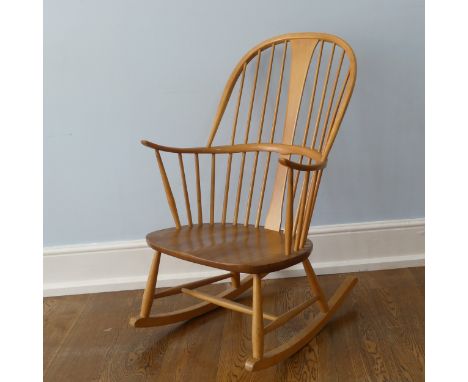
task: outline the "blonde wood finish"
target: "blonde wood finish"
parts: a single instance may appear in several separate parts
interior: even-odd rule
[[[153,257],[151,266],[143,296],[141,309],[140,314],[141,317],[148,317],[150,313],[154,296],[155,287],[157,279],[159,268],[161,253],[157,250],[153,256]]]
[[[184,195],[188,220],[188,224],[190,227],[193,225],[192,218],[190,203],[186,179],[184,166],[182,156],[179,152],[178,156],[179,160],[179,164],[181,175],[183,187]]]
[[[308,71],[313,52],[317,44],[318,40],[314,39],[299,39],[291,41],[291,49],[292,53],[287,107],[282,142],[291,145],[293,142],[301,101]],[[281,216],[285,185],[287,174],[287,168],[280,166],[277,171],[274,185],[271,205],[265,223],[265,227],[274,230],[279,230],[281,225]]]
[[[262,108],[257,143],[260,144],[263,131],[265,114],[266,110],[269,89],[274,55],[275,50],[275,46],[273,45],[271,50],[270,59],[267,76],[267,80],[265,88],[263,105]],[[249,196],[247,204],[247,208],[244,225],[247,226],[249,222],[251,206],[256,176],[257,166],[258,162],[259,152],[256,152],[255,155],[250,184]]]
[[[306,127],[302,143],[302,147],[306,145],[308,135],[310,127],[310,123],[312,115],[314,104],[316,93],[319,74],[320,70],[322,54],[323,53],[324,41],[321,41],[319,54],[318,56],[318,60],[314,77],[314,83],[309,105],[308,108]],[[313,138],[313,142],[315,142],[315,138]],[[312,143],[312,148],[315,145]],[[302,162],[302,156],[301,158],[301,164]],[[315,131],[314,134],[315,137]]]
[[[329,301],[330,310],[326,313],[322,312],[317,314],[309,325],[295,335],[293,338],[274,349],[267,352],[259,359],[254,356],[246,361],[245,368],[250,371],[254,371],[266,368],[276,364],[291,356],[311,341],[329,320],[342,303],[357,282],[357,278],[350,276],[344,280]]]
[[[281,97],[281,90],[283,82],[283,78],[286,56],[288,46],[286,41],[284,48],[282,59],[281,69],[280,74],[274,111],[273,116],[272,128],[271,130],[269,143],[272,144],[274,139],[276,128],[279,104]],[[259,224],[263,205],[266,183],[269,171],[271,156],[271,152],[268,152],[265,167],[261,190],[260,195],[260,201],[258,206],[255,226],[259,228]]]
[[[198,219],[198,225],[203,224],[203,215],[202,211],[201,194],[200,176],[199,161],[198,153],[195,153],[195,163],[196,181],[197,199]]]
[[[321,179],[322,170],[317,171],[319,172],[314,172],[312,183],[313,187],[308,196],[309,200],[306,206],[305,217],[306,215],[306,222],[310,222],[315,204]],[[300,241],[302,246],[306,242],[309,224],[303,224]]]
[[[293,225],[293,206],[294,202],[293,185],[293,170],[288,168],[288,187],[287,202],[286,215],[285,238],[285,254],[289,256],[291,253],[292,238],[293,230],[292,223]]]
[[[233,288],[238,288],[240,284],[240,274],[237,272],[232,272],[231,275],[232,273],[231,279],[231,283]]]
[[[301,233],[303,228],[303,224],[305,217],[306,198],[308,194],[310,172],[306,172],[304,178],[303,186],[301,192],[300,200],[297,211],[296,216],[296,223],[293,231],[296,236],[295,238],[294,249],[295,251],[299,250],[302,243],[301,238]]]
[[[264,340],[263,313],[262,300],[261,279],[260,275],[254,275],[253,282],[253,306],[252,329],[252,353],[254,359],[261,359],[263,355],[264,349]]]
[[[276,144],[272,143],[260,144],[241,144],[225,146],[182,148],[168,147],[144,140],[140,142],[146,146],[154,149],[158,151],[162,151],[170,153],[178,153],[195,154],[197,159],[198,154],[222,154],[235,153],[258,152],[275,152],[288,157],[290,154],[303,155],[316,162],[317,166],[323,166],[317,168],[323,168],[325,162],[319,152],[313,149],[289,144]],[[302,167],[298,165],[299,169],[307,169],[307,166]],[[289,162],[279,160],[282,162],[287,163]]]
[[[233,154],[229,152],[228,158],[226,175],[225,184],[225,189],[223,205],[222,216],[222,221],[221,219],[222,224],[225,224],[226,222],[227,213],[228,199],[230,184],[230,178],[232,162],[232,158]]]
[[[320,99],[320,104],[318,112],[316,119],[313,137],[312,143],[311,147],[315,147],[316,140],[318,133],[324,104],[326,96],[328,85],[333,59],[336,46],[336,44],[333,44],[333,47],[332,52],[329,58],[326,75],[324,83],[322,87],[322,95]]]
[[[339,95],[337,104],[335,108],[331,122],[331,126],[335,126],[335,122],[341,107],[344,94],[345,90],[348,89],[347,86],[348,82],[350,78],[350,73],[348,70],[346,78],[341,88]],[[327,140],[328,144],[326,149],[325,150],[325,156],[328,155],[328,151],[330,150],[331,146],[333,143],[333,139],[330,139],[330,131],[327,138]],[[342,118],[345,109],[341,109],[341,112],[340,117]],[[337,128],[336,126],[334,133],[335,137],[337,132]]]
[[[135,317],[130,320],[130,324],[136,328],[159,326],[166,325],[188,320],[199,316],[218,308],[218,305],[206,302],[204,302],[185,308],[180,309],[169,313],[163,313],[148,317]],[[239,288],[230,288],[216,295],[216,297],[233,299],[239,296],[248,289],[252,287],[253,276],[250,275],[241,280]]]
[[[157,161],[160,171],[165,191],[169,207],[175,223],[176,227],[180,229],[180,222],[178,213],[174,198],[165,169],[159,150],[155,150]]]
[[[246,64],[244,64],[242,68],[242,76],[241,83],[239,89],[239,93],[236,106],[236,111],[232,129],[231,140],[230,145],[234,145],[237,127],[238,118],[243,89],[245,77]],[[226,221],[226,216],[229,192],[231,171],[232,161],[232,153],[229,153],[227,168],[226,178],[225,185],[225,190],[223,208],[222,221],[223,225]],[[219,122],[222,116],[222,113],[217,115],[215,119]],[[207,145],[211,147],[211,142]]]
[[[211,178],[210,199],[210,224],[213,225],[214,223],[214,219],[215,199],[215,154],[211,154]]]
[[[228,299],[214,296],[198,291],[191,290],[182,288],[182,293],[201,300],[206,301],[225,308],[238,312],[250,315],[253,315],[253,309],[249,307],[239,303],[232,301]],[[261,318],[267,319],[271,321],[275,321],[278,317],[267,313],[263,313]]]
[[[238,277],[240,274],[228,273],[221,275],[212,277],[187,283],[174,287],[168,288],[164,290],[154,294],[154,299],[175,295],[181,293],[181,289],[193,289],[202,286],[206,285],[232,277]],[[240,278],[237,284],[233,287],[239,287],[240,283]]]
[[[342,66],[345,52],[343,51],[340,58],[339,64],[335,78],[332,88],[332,92],[330,97],[329,99],[328,106],[324,123],[322,129],[321,139],[320,142],[319,151],[321,151],[323,147],[323,145],[325,141],[325,137],[327,130],[331,110],[333,101],[335,97],[335,94],[338,82],[339,76]],[[328,76],[327,79],[328,81]]]
[[[308,259],[303,262],[303,263],[306,274],[313,294],[318,297],[318,303],[322,312],[328,312],[329,308],[328,304],[323,291],[318,281],[315,273]]]
[[[257,61],[254,82],[252,89],[248,115],[247,120],[247,126],[244,140],[244,144],[247,144],[249,136],[251,124],[251,120],[254,102],[257,85],[258,74],[261,55],[261,51],[259,51],[257,55]],[[233,223],[237,225],[238,219],[238,215],[240,203],[241,194],[242,190],[242,186],[244,171],[246,156],[246,151],[242,152],[241,167],[238,184],[236,199],[235,209]]]
[[[328,303],[308,259],[313,245],[307,237],[324,168],[351,96],[356,78],[356,60],[351,47],[339,37],[321,33],[296,33],[275,37],[256,46],[243,57],[229,77],[217,109],[206,147],[181,148],[165,146],[145,140],[142,144],[154,150],[170,210],[176,227],[153,232],[147,235],[147,244],[159,254],[153,260],[140,314],[132,323],[135,327],[147,327],[169,324],[193,318],[212,310],[219,306],[252,315],[252,357],[244,366],[249,370],[261,369],[278,363],[303,347],[329,319],[356,282],[354,278],[345,280]],[[283,269],[302,262],[313,294],[312,298],[278,317],[263,312],[261,279],[268,273]],[[231,273],[170,288],[155,295],[154,288],[161,253],[199,264],[226,270]],[[288,322],[316,301],[321,313],[300,333],[276,349],[264,352],[264,335]],[[187,213],[187,225],[181,223],[176,203],[161,156],[162,151],[169,157],[177,157],[180,169],[183,200]],[[153,299],[180,293],[201,299],[202,303],[173,312],[149,316]],[[231,277],[231,288],[214,296],[194,290],[194,288]],[[204,179],[209,178],[210,191],[203,189],[209,199],[209,211],[207,221],[203,219],[202,186],[202,170]],[[253,285],[253,308],[231,301]],[[220,224],[216,220],[216,187],[224,189]],[[194,157],[194,175],[187,177],[183,156]],[[271,81],[277,81],[274,106],[268,107]],[[196,192],[198,224],[194,224],[190,202]],[[226,175],[216,181],[216,171],[221,172],[223,157],[227,157]],[[211,166],[200,167],[200,156],[211,156]],[[257,182],[258,167],[264,157],[263,177]],[[249,153],[254,153],[251,170],[246,165]],[[195,178],[195,191],[188,187],[187,179]],[[225,139],[229,136],[227,144],[214,144],[215,138]],[[231,129],[225,134],[217,134],[221,125]],[[264,126],[267,121],[271,121],[269,136]],[[247,273],[252,275],[240,281],[240,273]],[[229,104],[232,123],[225,114]],[[263,324],[264,319],[273,320],[266,328]],[[231,178],[237,179],[237,186],[231,186]],[[280,60],[279,72],[276,68],[275,59]],[[237,95],[230,98],[237,87]]]

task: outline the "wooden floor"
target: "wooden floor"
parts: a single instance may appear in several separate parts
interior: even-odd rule
[[[51,381],[292,381],[424,381],[424,267],[394,270],[356,273],[360,280],[351,295],[332,320],[311,343],[288,360],[274,367],[254,373],[244,371],[244,360],[250,352],[250,316],[219,309],[186,323],[157,328],[135,329],[128,325],[129,317],[138,313],[142,291],[130,291],[48,298],[44,298],[44,381]],[[303,300],[309,294],[306,278],[264,281],[264,310],[276,314],[286,311]],[[266,335],[266,348],[285,341],[311,319],[314,309],[310,307],[285,327]],[[189,296],[176,296],[157,301],[152,310],[167,311],[194,302]],[[328,296],[345,275],[318,276]],[[200,288],[212,292],[226,288],[226,283]],[[250,294],[246,293],[239,301],[250,304]]]

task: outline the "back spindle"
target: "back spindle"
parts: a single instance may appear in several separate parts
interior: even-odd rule
[[[200,175],[199,162],[199,158],[198,153],[195,153],[195,166],[196,184],[197,198],[198,218],[198,223],[199,225],[203,224],[203,218],[202,207],[201,194]]]
[[[270,58],[265,88],[264,98],[259,126],[259,130],[257,139],[257,143],[260,143],[263,131],[266,108],[271,77],[271,73],[273,62],[275,49],[275,45],[273,43],[271,50]],[[250,214],[253,192],[255,183],[257,166],[258,162],[259,152],[255,152],[255,153],[249,190],[249,195],[248,199],[244,225],[247,226],[250,218]]]
[[[292,241],[293,227],[293,205],[294,201],[293,184],[293,169],[289,168],[287,172],[287,178],[288,182],[287,191],[287,198],[286,215],[285,232],[284,230],[285,238],[285,254],[290,256],[291,252]]]
[[[351,94],[355,77],[355,62],[348,61],[350,66],[345,66],[345,59],[353,58],[351,50],[340,41],[325,35],[306,37],[297,37],[273,40],[250,51],[237,66],[224,90],[213,124],[213,128],[208,141],[209,148],[212,144],[227,106],[230,102],[232,121],[228,123],[228,145],[247,145],[280,144],[313,149],[317,157],[298,151],[273,151],[281,159],[290,159],[293,154],[299,165],[326,160]],[[196,200],[197,217],[193,216],[184,158],[182,152],[178,153],[181,182],[188,226],[192,227],[196,222],[203,225],[203,204],[209,205],[209,217],[205,221],[213,226],[216,221],[216,173],[225,169],[224,181],[219,215],[222,224],[254,224],[258,229],[263,219],[266,229],[278,231],[283,230],[290,245],[289,253],[300,250],[305,244],[323,170],[303,171],[295,167],[294,171],[272,159],[272,151],[251,148],[225,151],[227,162],[216,161],[218,153],[200,150],[194,152]],[[160,154],[161,148],[155,150],[171,212],[177,227],[181,226],[174,196]],[[211,155],[210,190],[206,198],[202,196],[199,154]],[[290,204],[290,194],[293,200],[297,197],[297,203]],[[234,162],[234,155],[238,155],[240,161]],[[254,202],[256,210],[254,218],[252,211]],[[252,152],[252,157],[247,158],[247,152]],[[231,184],[232,176],[237,184]],[[292,189],[289,188],[292,176]],[[249,90],[245,90],[247,81]]]
[[[159,150],[155,150],[156,157],[161,176],[167,199],[175,224],[177,229],[180,229],[181,225],[175,201],[169,182],[166,172]]]
[[[326,116],[322,130],[322,132],[319,149],[318,151],[322,151],[323,146],[327,129],[331,110],[336,90],[341,69],[343,63],[344,55],[344,51],[343,49],[340,59],[334,82],[332,88],[332,92],[330,97],[328,106]]]
[[[251,120],[254,102],[258,76],[261,54],[260,49],[257,53],[257,59],[256,68],[253,86],[252,87],[250,103],[248,113],[246,125],[246,130],[244,140],[244,144],[247,144],[249,136],[251,124]],[[242,151],[241,165],[238,184],[234,214],[233,224],[237,224],[238,221],[239,207],[241,197],[243,180],[244,170],[246,157],[246,153]]]
[[[210,224],[213,225],[214,223],[214,219],[215,199],[215,154],[211,154],[211,178],[210,199]]]
[[[236,111],[234,117],[230,144],[233,145],[235,141],[236,132],[238,123],[239,111],[242,97],[245,78],[246,67],[247,63],[243,63],[242,70],[241,81],[239,87],[239,91],[237,99],[236,107]],[[225,185],[225,189],[223,206],[222,217],[222,224],[226,224],[227,209],[229,196],[230,182],[231,171],[233,154],[229,152],[228,157]]]
[[[309,132],[310,128],[310,123],[313,111],[316,94],[317,86],[320,70],[322,55],[323,51],[324,41],[321,41],[315,70],[314,79],[313,85],[308,108],[304,134],[302,142],[302,147],[306,147]],[[294,187],[295,191],[296,190],[299,179],[300,172],[297,172]],[[303,164],[303,157],[301,154],[300,158],[299,163]]]
[[[186,179],[185,172],[182,155],[180,152],[178,155],[181,177],[183,188],[185,203],[186,204],[187,218],[189,227],[192,227],[193,225],[191,211],[189,196],[188,192]]]
[[[269,143],[273,143],[276,129],[278,113],[281,96],[281,91],[283,82],[284,70],[288,45],[286,40],[284,47],[280,72],[277,91],[276,96],[275,106],[273,114],[272,128],[271,129]],[[267,181],[271,158],[271,152],[268,152],[266,160],[260,196],[259,204],[258,206],[255,227],[259,227],[264,199],[265,190]]]

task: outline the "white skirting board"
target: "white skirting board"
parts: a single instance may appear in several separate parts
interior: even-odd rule
[[[308,235],[315,245],[310,259],[317,274],[328,274],[400,268],[424,265],[424,219],[410,219],[336,225],[320,226],[312,228]],[[146,246],[145,240],[114,242],[44,248],[44,296],[53,296],[140,289],[144,287],[153,251]],[[163,255],[161,261],[157,285],[164,287],[215,275],[223,272]],[[305,275],[302,265],[299,264],[288,269],[268,275],[268,278],[297,277]]]

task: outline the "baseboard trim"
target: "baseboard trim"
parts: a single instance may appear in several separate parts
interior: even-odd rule
[[[314,242],[314,251],[310,258],[318,274],[329,274],[424,266],[424,219],[412,219],[346,224],[315,227],[308,234]],[[144,240],[118,242],[86,244],[44,248],[44,296],[53,296],[140,289],[144,288],[152,252],[148,249]],[[215,275],[222,272],[164,256],[158,281],[158,286],[164,287]],[[300,264],[285,270],[271,274],[267,278],[284,278],[305,276]]]

